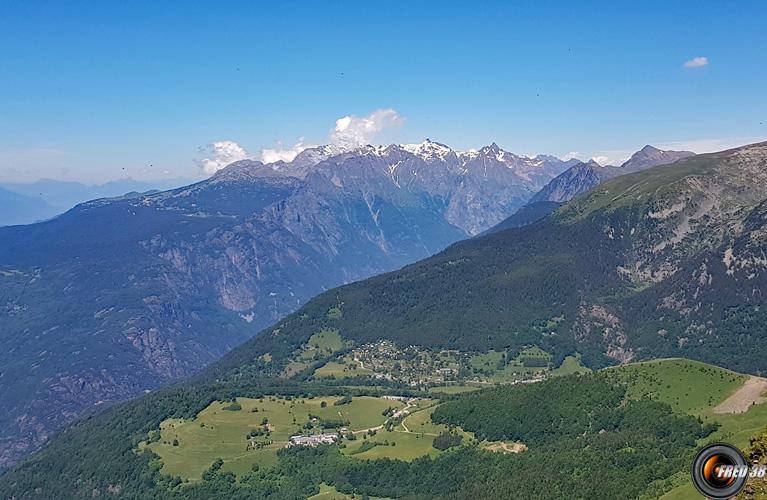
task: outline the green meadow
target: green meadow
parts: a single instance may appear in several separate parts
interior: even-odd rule
[[[403,408],[405,403],[374,397],[354,397],[351,403],[338,406],[332,404],[342,398],[338,397],[297,398],[289,399],[274,396],[258,399],[236,398],[242,409],[234,411],[225,409],[230,403],[214,402],[191,420],[169,419],[160,424],[160,440],[145,445],[161,457],[164,473],[192,480],[199,479],[202,473],[218,458],[224,459],[224,469],[240,474],[250,470],[253,464],[265,467],[276,462],[276,451],[286,446],[291,436],[308,432],[303,426],[309,421],[310,414],[325,420],[338,420],[349,421],[349,430],[358,431],[382,425],[387,418],[382,414],[388,407]],[[263,429],[264,418],[270,432],[270,436],[255,436],[255,441],[264,445],[262,449],[248,450],[248,434],[253,430]]]
[[[700,362],[684,359],[663,359],[626,365],[608,370],[608,372],[616,374],[618,379],[628,384],[628,395],[635,398],[648,397],[670,404],[675,411],[692,414],[698,414],[717,405],[744,383],[747,376]]]
[[[551,371],[553,376],[563,376],[578,373],[588,373],[592,371],[591,369],[584,366],[581,362],[580,355],[575,356],[567,356],[559,367]]]
[[[453,385],[451,386],[442,386],[429,388],[429,392],[435,394],[445,394],[450,395],[476,391],[481,389],[481,387],[470,385]]]
[[[358,362],[354,361],[352,355],[348,355],[343,357],[340,361],[331,361],[314,371],[314,375],[321,378],[326,377],[333,377],[337,379],[367,375],[373,374],[373,371],[369,369],[360,367]]]
[[[362,459],[376,459],[387,458],[409,461],[425,456],[437,457],[441,452],[433,447],[434,438],[448,430],[448,426],[431,423],[431,415],[437,406],[434,401],[426,400],[419,400],[412,409],[412,413],[390,431],[383,429],[378,430],[374,436],[365,436],[354,441],[347,441],[342,453]],[[459,429],[456,431],[463,435],[465,441],[473,437]],[[360,453],[360,449],[368,449]]]

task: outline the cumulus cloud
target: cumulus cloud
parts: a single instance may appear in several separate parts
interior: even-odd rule
[[[393,108],[375,110],[367,116],[346,115],[336,120],[335,127],[331,130],[329,139],[330,143],[344,150],[351,149],[373,143],[375,139],[380,133],[389,128],[399,126],[404,123],[404,119]],[[195,161],[205,174],[212,174],[233,162],[245,159],[254,159],[238,142],[226,140],[212,143],[200,148],[200,156]],[[265,163],[273,163],[279,161],[291,162],[300,153],[305,150],[316,146],[306,143],[302,136],[293,146],[285,147],[279,141],[276,148],[265,148],[260,150],[260,158]]]
[[[330,136],[332,143],[345,149],[349,149],[360,146],[371,144],[377,135],[387,128],[398,126],[404,123],[404,119],[394,109],[388,108],[386,109],[379,109],[366,116],[360,117],[353,115],[348,115],[338,119],[334,128],[331,132]]]
[[[707,66],[709,62],[708,58],[700,56],[687,61],[683,64],[684,68],[697,68]]]
[[[305,138],[301,137],[296,144],[289,148],[283,148],[281,143],[278,142],[278,148],[274,149],[270,149],[266,148],[261,150],[261,160],[265,163],[273,163],[279,161],[290,162],[301,152],[306,149],[314,146],[305,144]]]
[[[593,156],[590,160],[594,161],[600,165],[603,166],[607,165],[610,159],[608,156],[600,155],[598,156]]]
[[[212,174],[223,168],[229,164],[237,161],[252,158],[246,150],[236,142],[227,140],[223,141],[218,141],[199,148],[201,157],[195,160],[204,173],[208,174]]]

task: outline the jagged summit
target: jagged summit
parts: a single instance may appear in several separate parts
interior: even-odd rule
[[[418,144],[405,144],[399,145],[402,149],[428,161],[437,159],[445,161],[452,153],[453,157],[456,153],[449,147],[443,144],[431,140],[428,138]]]
[[[242,160],[231,164],[218,172],[211,178],[211,182],[245,182],[268,178],[289,177],[304,178],[311,173],[335,178],[334,184],[341,185],[344,172],[352,173],[359,178],[359,169],[363,164],[382,163],[381,170],[388,172],[399,188],[411,182],[401,183],[405,170],[423,180],[431,176],[475,175],[486,179],[504,177],[503,183],[520,185],[530,196],[563,171],[575,164],[577,160],[564,161],[552,155],[539,155],[532,157],[517,154],[504,150],[495,142],[477,149],[465,151],[456,150],[445,144],[427,138],[423,142],[413,144],[367,145],[350,149],[331,144],[305,149],[291,161],[278,161],[266,164],[256,160]],[[425,170],[418,166],[421,161],[430,169]]]

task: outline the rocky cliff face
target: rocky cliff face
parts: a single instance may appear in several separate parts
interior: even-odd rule
[[[0,229],[0,336],[6,349],[0,354],[0,394],[4,400],[0,414],[0,467],[7,466],[41,444],[62,424],[104,405],[129,398],[196,371],[325,289],[406,265],[498,223],[525,203],[538,189],[571,165],[551,157],[528,158],[511,154],[493,145],[474,152],[461,153],[427,140],[417,145],[360,148],[349,153],[328,146],[304,151],[291,163],[236,162],[204,182],[165,192],[84,203],[57,218],[41,224]]]

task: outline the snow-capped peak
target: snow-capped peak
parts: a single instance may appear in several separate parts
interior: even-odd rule
[[[329,145],[324,145],[305,149],[297,155],[291,163],[295,167],[302,167],[311,166],[339,154],[343,151],[340,147],[333,144],[327,144]]]
[[[503,163],[507,163],[516,159],[521,158],[516,155],[509,153],[502,149],[494,142],[487,146],[482,147],[479,151],[480,154],[486,157],[491,158]]]
[[[430,161],[438,160],[443,161],[452,153],[454,153],[452,149],[445,145],[427,139],[419,144],[401,144],[400,147],[405,150],[425,160]]]

